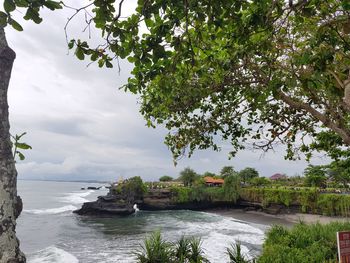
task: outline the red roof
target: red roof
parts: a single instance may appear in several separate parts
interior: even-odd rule
[[[224,182],[224,180],[222,179],[216,179],[212,177],[204,177],[204,179],[206,183],[217,184],[223,184]]]
[[[286,175],[277,173],[273,175],[269,178],[272,180],[285,179],[288,177]]]

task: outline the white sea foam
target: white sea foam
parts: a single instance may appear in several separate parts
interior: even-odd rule
[[[238,235],[233,235],[233,237],[234,239],[239,241],[244,242],[251,244],[258,245],[262,245],[264,241],[264,237],[263,235],[249,234],[236,234]]]
[[[38,209],[24,210],[24,212],[34,214],[58,214],[63,213],[68,211],[72,211],[77,209],[78,208],[72,205],[68,205],[66,206],[61,207],[57,208],[43,209]]]
[[[204,252],[209,260],[211,262],[220,263],[224,263],[228,262],[227,248],[231,247],[231,245],[233,245],[239,240],[236,240],[234,236],[225,235],[220,233],[214,232],[213,232],[208,235],[202,239],[202,245]],[[249,252],[249,250],[246,246],[242,245],[241,246],[241,251],[244,256],[248,259],[251,259],[252,257]]]
[[[238,241],[244,243],[241,246],[243,254],[248,258],[253,258],[249,250],[245,245],[248,244],[260,246],[263,242],[264,238],[264,231],[261,229],[254,226],[250,225],[243,221],[236,220],[233,218],[223,217],[215,214],[203,213],[205,216],[205,221],[198,217],[192,221],[180,220],[173,222],[183,235],[188,236],[201,236],[202,246],[210,262],[221,263],[228,262],[227,248],[234,244]]]
[[[184,224],[184,228],[190,232],[189,234],[203,233],[210,232],[214,230],[217,232],[226,232],[228,233],[232,231],[238,232],[249,233],[260,236],[264,236],[264,231],[258,228],[241,221],[236,220],[232,218],[225,217],[214,215],[207,215],[211,218],[209,222],[205,222],[201,221],[202,222],[183,221],[180,223]]]
[[[93,190],[88,190],[90,191],[80,192],[76,192],[70,193],[65,196],[61,198],[61,202],[62,201],[66,203],[75,204],[81,204],[87,202],[89,202],[89,200],[83,197],[86,197],[93,193],[95,191]]]
[[[37,252],[32,256],[29,257],[28,262],[29,263],[78,263],[79,261],[75,256],[62,249],[60,249],[54,246],[51,246]]]

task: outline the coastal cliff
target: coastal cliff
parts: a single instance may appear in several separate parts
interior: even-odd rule
[[[139,209],[147,211],[160,210],[178,210],[182,209],[195,210],[205,210],[213,208],[242,208],[248,210],[258,210],[269,214],[292,213],[300,213],[315,214],[331,216],[342,216],[346,217],[350,216],[350,195],[338,193],[325,193],[321,192],[316,189],[309,189],[259,188],[247,187],[239,190],[239,194],[237,198],[228,197],[225,193],[225,189],[221,187],[183,187],[159,189],[144,189],[141,191],[132,192],[130,187],[125,187],[128,189],[120,188],[111,188],[109,192],[106,196],[100,196],[97,201],[85,203],[81,208],[74,213],[96,215],[104,214],[127,215],[135,212],[134,205],[136,204]]]
[[[128,215],[135,212],[135,203],[138,208],[145,211],[166,210],[180,210],[184,209],[193,210],[202,210],[221,207],[233,207],[237,205],[233,202],[227,201],[211,200],[213,201],[205,200],[206,201],[194,200],[184,201],[180,200],[177,192],[172,189],[149,189],[142,198],[127,198],[125,195],[116,193],[112,188],[106,196],[99,196],[96,201],[84,203],[81,209],[75,211],[73,212],[82,215],[99,215],[103,214],[124,215]]]

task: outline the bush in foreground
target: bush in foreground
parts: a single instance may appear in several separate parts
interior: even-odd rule
[[[333,263],[337,262],[337,255],[336,232],[350,230],[350,222],[335,222],[323,225],[318,223],[309,225],[301,222],[290,229],[280,226],[274,226],[267,232],[266,239],[263,245],[262,254],[256,259],[248,260],[242,252],[240,243],[238,242],[227,249],[227,254],[229,258],[228,263],[322,263]],[[181,238],[177,243],[170,243],[163,240],[160,233],[156,232],[144,241],[144,245],[137,255],[138,263],[208,263],[209,261],[205,257],[202,249],[200,240],[192,238]]]
[[[336,232],[348,230],[350,229],[350,222],[340,223],[342,222],[335,222],[324,225],[318,223],[309,225],[301,222],[293,227],[292,229],[287,229],[281,226],[273,226],[267,234],[262,253],[258,260],[259,263],[302,263],[337,262],[337,253]]]
[[[164,240],[161,236],[160,232],[156,232],[144,240],[144,244],[142,245],[140,250],[136,252],[137,262],[140,263],[210,263],[210,261],[205,257],[204,252],[201,246],[201,240],[197,238],[187,238],[183,237],[175,243],[171,243]],[[252,263],[256,262],[255,260],[249,261],[242,252],[240,243],[238,242],[227,249],[227,254],[229,257],[229,263]]]
[[[138,263],[209,263],[208,259],[204,255],[204,253],[201,247],[201,243],[200,239],[192,238],[188,238],[182,237],[179,241],[175,243],[171,243],[166,241],[162,239],[160,232],[155,232],[149,237],[145,239],[144,244],[141,248],[136,254]]]

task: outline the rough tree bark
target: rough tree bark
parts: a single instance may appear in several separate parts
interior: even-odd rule
[[[20,251],[18,238],[17,240],[15,229],[16,225],[16,219],[19,215],[22,209],[22,202],[19,196],[17,196],[17,171],[16,171],[14,158],[11,149],[9,118],[7,94],[13,62],[16,56],[14,51],[10,48],[8,46],[5,35],[4,29],[0,27],[0,263],[22,263],[26,261],[24,254]]]

